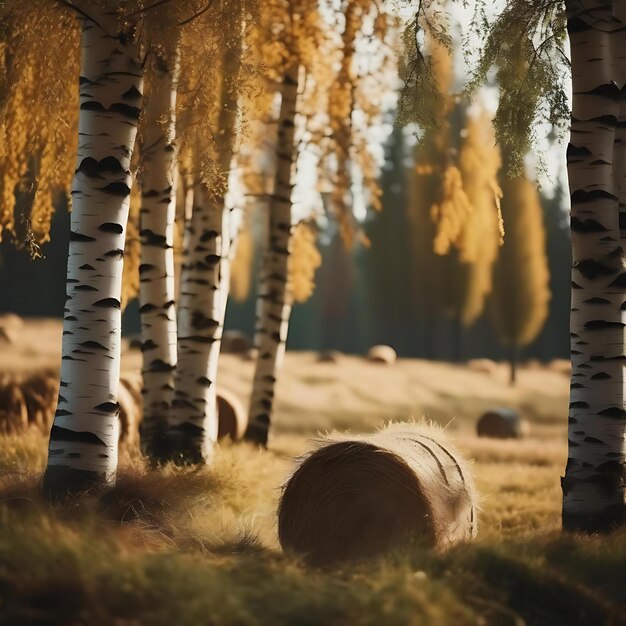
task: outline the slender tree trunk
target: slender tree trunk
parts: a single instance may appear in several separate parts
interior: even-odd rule
[[[177,46],[167,58],[154,49],[151,54],[151,79],[146,103],[145,138],[142,147],[142,204],[140,214],[141,257],[140,274],[140,307],[143,360],[143,417],[141,433],[143,449],[147,455],[156,460],[163,458],[165,451],[165,425],[173,398],[177,335],[175,302],[174,235],[176,208],[176,179],[175,110],[179,64]]]
[[[281,89],[281,104],[278,130],[277,165],[274,188],[269,208],[268,242],[263,261],[260,290],[257,303],[257,322],[255,334],[255,345],[259,350],[252,390],[249,425],[245,435],[245,439],[265,447],[267,443],[273,405],[275,382],[285,351],[291,305],[287,290],[288,265],[291,233],[291,216],[292,168],[296,158],[295,127],[299,66],[295,63],[286,70]]]
[[[362,27],[364,9],[358,0],[349,0],[344,11],[345,26],[342,35],[343,46],[341,64],[338,79],[330,94],[330,105],[332,113],[330,123],[336,154],[336,175],[331,196],[344,245],[352,247],[354,236],[354,221],[351,188],[352,177],[350,172],[353,146],[352,116],[355,103],[355,93],[357,81],[355,74],[354,61],[357,37]]]
[[[71,232],[68,257],[66,303],[64,322],[60,395],[50,438],[48,464],[44,479],[44,492],[54,498],[97,484],[114,483],[117,464],[119,427],[117,393],[119,385],[121,312],[120,307],[123,254],[132,180],[130,165],[142,100],[143,76],[138,47],[133,32],[121,32],[115,11],[102,9],[98,3],[91,3],[83,27],[80,90],[79,140],[77,165],[72,194]]]
[[[185,261],[183,265],[179,311],[179,360],[175,380],[175,397],[168,427],[170,455],[174,460],[185,463],[210,463],[213,445],[217,438],[218,426],[216,384],[220,348],[229,289],[231,252],[231,211],[225,207],[225,199],[234,146],[238,108],[238,95],[236,90],[241,66],[241,39],[225,52],[223,68],[224,78],[222,88],[220,112],[218,120],[219,134],[218,160],[225,180],[219,192],[209,192],[203,183],[197,181],[193,190],[194,203],[186,236]]]
[[[563,494],[563,527],[567,530],[601,531],[626,521],[626,475],[625,466],[626,444],[625,368],[626,280],[622,234],[626,228],[626,220],[621,219],[619,203],[623,144],[620,136],[616,133],[624,91],[626,60],[624,53],[624,24],[611,15],[612,6],[589,0],[567,2],[572,61],[573,99],[571,138],[568,150],[568,167],[572,202],[571,221],[573,251],[571,333],[572,371],[568,436],[569,456],[562,484]]]
[[[223,305],[216,295],[220,282],[220,269],[221,259],[228,254],[228,224],[223,221],[228,214],[220,210],[211,199],[204,183],[196,180],[193,196],[194,202],[191,220],[187,228],[186,238],[188,247],[184,250],[184,259],[181,277],[181,288],[178,312],[178,352],[179,360],[175,375],[175,395],[168,421],[169,456],[174,460],[183,463],[200,463],[210,461],[214,442],[217,438],[218,426],[215,412],[208,410],[216,404],[215,373],[221,338],[220,313]]]

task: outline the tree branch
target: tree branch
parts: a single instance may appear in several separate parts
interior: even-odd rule
[[[67,7],[81,15],[86,19],[92,22],[97,26],[102,29],[102,27],[97,21],[84,11],[70,2],[69,0],[56,0],[61,5]]]
[[[147,12],[157,7],[168,3],[173,0],[157,0],[150,5],[149,5],[141,9],[139,9],[128,14],[127,13],[127,17],[130,17]]]

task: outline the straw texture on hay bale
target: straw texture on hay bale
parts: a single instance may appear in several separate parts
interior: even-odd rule
[[[10,434],[18,433],[28,427],[28,408],[23,394],[19,384],[14,381],[5,381],[0,390],[0,428],[3,433]]]
[[[385,345],[376,345],[371,347],[367,355],[367,359],[371,362],[386,364],[392,364],[396,362],[397,358],[396,351],[392,347]]]
[[[324,564],[373,556],[399,544],[415,541],[437,548],[444,548],[475,536],[477,528],[476,499],[472,476],[462,457],[445,442],[437,429],[410,424],[398,424],[368,436],[343,437],[324,440],[317,449],[305,457],[284,486],[278,509],[278,535],[283,550],[296,552],[313,564]]]
[[[526,435],[528,426],[526,421],[521,419],[519,414],[512,409],[506,408],[496,408],[486,412],[482,415],[477,423],[477,433],[479,437],[504,438],[520,438]]]
[[[47,432],[52,424],[56,406],[59,388],[59,382],[58,378],[55,374],[48,372],[42,372],[31,375],[20,385],[24,394],[28,409],[29,419],[29,423],[33,424],[43,431]]]
[[[47,435],[52,425],[57,403],[59,388],[59,379],[57,373],[42,371],[24,378],[19,376],[9,375],[0,376],[0,433],[10,434],[22,432],[30,426],[35,427]],[[139,440],[139,425],[142,417],[141,404],[141,377],[125,377],[121,379],[118,392],[118,401],[120,405],[120,441],[121,445],[136,446]]]
[[[242,402],[232,393],[223,389],[217,392],[218,414],[218,439],[229,437],[234,440],[238,440],[242,439],[248,424],[248,414]]]

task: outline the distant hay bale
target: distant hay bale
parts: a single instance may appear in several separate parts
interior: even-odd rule
[[[6,381],[0,388],[0,431],[6,434],[13,434],[18,433],[24,430],[28,427],[28,408],[22,391],[18,383],[14,381]]]
[[[234,440],[239,440],[243,437],[248,424],[248,414],[242,402],[232,393],[224,389],[217,391],[218,415],[218,439],[229,437]]]
[[[303,460],[284,486],[278,509],[278,531],[280,544],[284,550],[297,553],[314,565],[371,557],[397,545],[414,541],[438,548],[445,548],[475,536],[477,528],[476,499],[472,476],[462,457],[442,439],[440,431],[412,424],[397,424],[372,435],[327,439]]]
[[[19,433],[32,426],[47,434],[52,425],[57,405],[59,389],[59,376],[53,372],[43,371],[32,374],[25,378],[9,375],[0,375],[0,433],[9,434]],[[120,441],[123,445],[136,446],[139,440],[139,425],[142,417],[141,402],[141,381],[140,376],[125,375],[121,379],[118,394],[118,401],[120,405]]]
[[[132,394],[125,384],[120,384],[118,388],[118,402],[120,409],[119,417],[120,423],[119,443],[129,448],[137,447],[139,443],[139,426],[141,419],[141,410]]]
[[[468,369],[475,372],[488,374],[492,375],[499,370],[499,365],[494,361],[490,359],[484,358],[478,358],[469,360],[466,365]]]
[[[224,353],[241,355],[247,353],[252,347],[252,343],[248,336],[243,333],[244,332],[233,330],[229,330],[223,332],[221,343],[221,351]]]
[[[569,377],[571,374],[571,362],[566,359],[554,359],[547,365],[548,369],[554,372],[565,375]]]
[[[50,372],[40,372],[30,376],[22,382],[21,386],[26,402],[28,410],[29,423],[36,426],[45,432],[51,427],[53,420],[56,407],[59,389],[59,381],[57,376]]]
[[[392,364],[396,362],[397,358],[396,351],[392,347],[385,345],[376,345],[371,347],[367,354],[368,361],[376,363],[387,364]]]
[[[327,350],[319,353],[317,359],[318,362],[323,363],[338,363],[342,355],[339,351],[333,350]]]
[[[24,323],[23,319],[19,316],[15,314],[11,313],[5,313],[0,315],[0,327],[9,329],[14,330],[18,330],[23,327]]]
[[[523,437],[527,434],[528,426],[527,422],[521,419],[519,415],[515,410],[507,408],[496,408],[486,412],[482,415],[477,423],[477,433],[479,437],[487,437],[504,439],[507,438],[519,438]]]

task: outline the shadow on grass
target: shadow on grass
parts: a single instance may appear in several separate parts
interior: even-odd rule
[[[62,505],[48,506],[40,497],[38,475],[6,476],[0,482],[0,625],[22,624],[188,626],[211,624],[228,626],[409,625],[413,626],[516,625],[620,626],[625,623],[626,531],[599,537],[549,535],[510,541],[479,541],[442,553],[407,546],[385,557],[326,570],[309,568],[294,558],[263,547],[253,525],[235,528],[224,525],[221,510],[241,494],[239,484],[230,476],[232,465],[214,470],[166,467],[153,471],[138,462],[120,471],[117,486],[106,492],[88,494]],[[244,449],[241,453],[254,468],[255,460]]]

